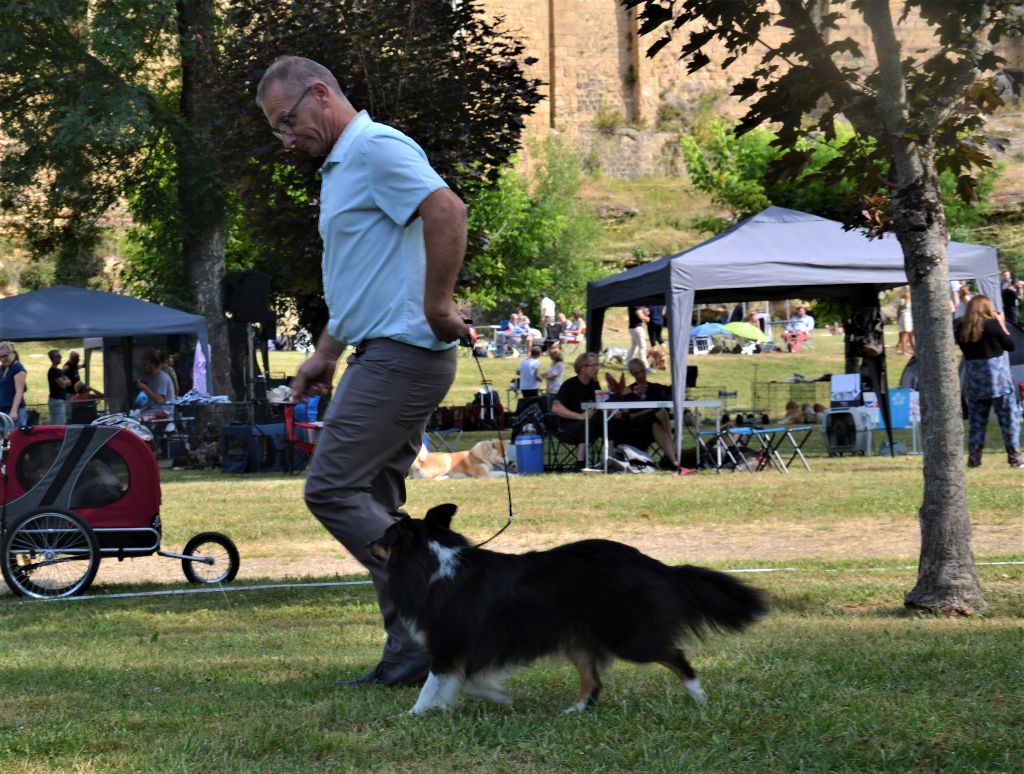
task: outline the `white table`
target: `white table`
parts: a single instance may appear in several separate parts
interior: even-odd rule
[[[585,411],[592,409],[602,411],[603,427],[603,471],[607,473],[609,456],[608,433],[609,414],[617,410],[667,409],[671,411],[675,406],[673,401],[609,401],[599,402],[586,402],[581,404],[581,408]],[[682,409],[692,408],[714,408],[716,416],[715,424],[717,433],[721,431],[721,410],[723,402],[719,400],[683,400]],[[586,461],[588,468],[590,461],[590,431],[589,422],[585,422],[585,447]],[[681,436],[675,439],[677,456],[681,453],[682,440]],[[699,466],[700,454],[698,443],[697,454],[697,461]]]

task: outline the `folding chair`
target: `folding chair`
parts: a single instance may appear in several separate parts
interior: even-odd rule
[[[428,449],[434,451],[444,451],[451,452],[455,451],[455,447],[461,438],[463,431],[461,428],[453,427],[454,428],[432,430],[427,432],[429,442]]]
[[[575,470],[577,463],[577,448],[580,442],[570,438],[562,432],[557,415],[546,412],[545,417],[544,451],[545,455],[545,472],[561,472]],[[599,433],[596,437],[592,436],[587,458],[591,457],[590,451],[597,445],[599,452],[602,440]]]
[[[285,429],[284,464],[287,472],[296,472],[302,469],[315,450],[323,424],[322,422],[297,422],[294,418],[294,406],[289,405],[284,408]],[[303,460],[302,464],[298,463]]]
[[[553,345],[560,342],[563,331],[565,326],[560,323],[555,323],[551,324],[547,324],[545,328],[545,338],[542,344],[542,351],[546,351]]]
[[[788,472],[790,466],[796,458],[800,459],[806,470],[811,470],[808,460],[802,451],[803,446],[813,432],[814,427],[806,425],[797,425],[795,426],[782,426],[775,428],[765,428],[775,431],[778,436],[774,450],[777,460],[777,465],[781,465],[782,472]],[[782,460],[783,454],[790,451],[782,446],[788,440],[792,452],[787,460]]]
[[[702,464],[706,464],[719,473],[725,468],[731,465],[733,471],[742,468],[749,472],[753,471],[735,438],[729,434],[729,429],[720,431],[710,430],[693,432],[699,449],[699,458]]]
[[[585,333],[575,330],[566,330],[561,333],[560,338],[562,348],[564,352],[578,352],[582,344],[585,349],[585,342],[586,340]]]
[[[466,407],[438,407],[433,414],[427,425],[425,434],[428,450],[452,452],[459,441],[465,427]]]

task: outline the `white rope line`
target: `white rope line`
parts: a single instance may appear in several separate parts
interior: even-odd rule
[[[140,597],[171,596],[221,592],[257,591],[279,589],[372,585],[372,580],[359,581],[321,582],[266,584],[243,586],[231,585],[227,586],[219,585],[205,587],[139,592],[130,592],[110,594],[97,594],[47,599],[42,601],[73,601],[119,599]]]
[[[834,568],[799,568],[793,567],[771,568],[746,568],[728,569],[724,572],[739,573],[762,573],[785,572],[828,572],[832,573],[847,572],[889,572],[903,570],[918,570],[917,565],[906,565],[897,567]],[[1024,565],[1024,561],[975,561],[975,566]]]
[[[230,592],[327,587],[338,587],[371,585],[373,581],[307,582],[268,584],[241,586],[233,585],[137,592],[130,592],[110,594],[96,594],[48,599],[42,601],[77,601],[118,599],[163,596],[176,596],[220,592]],[[774,568],[740,568],[724,570],[731,573],[819,572],[888,572],[900,570],[916,570],[917,566],[907,565],[899,567],[840,568],[831,569],[786,567]],[[976,566],[1024,565],[1024,561],[975,561]]]

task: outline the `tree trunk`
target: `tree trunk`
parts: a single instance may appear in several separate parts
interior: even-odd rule
[[[924,501],[918,513],[922,538],[916,587],[905,596],[905,606],[950,615],[969,615],[985,611],[986,603],[975,569],[965,489],[961,400],[954,354],[946,248],[948,240],[934,167],[926,158],[924,177],[913,185],[901,189],[893,199],[893,209],[911,288],[914,329],[918,332],[916,345],[921,401],[924,461]]]
[[[873,131],[891,148],[896,181],[891,198],[891,211],[905,258],[905,266],[911,290],[921,400],[924,460],[924,500],[918,514],[922,537],[917,584],[905,597],[905,606],[950,615],[969,615],[985,611],[986,603],[974,565],[964,479],[963,430],[959,384],[954,366],[954,343],[952,334],[947,255],[948,236],[933,157],[933,149],[912,139],[899,44],[896,37],[888,0],[865,0],[861,10],[871,31],[879,65],[877,105],[885,127]]]
[[[212,0],[181,0],[177,3],[180,54],[182,67],[181,113],[186,124],[177,131],[178,193],[183,223],[183,257],[196,304],[196,311],[206,317],[211,353],[208,371],[212,377],[214,393],[230,394],[229,347],[222,300],[221,283],[225,269],[225,197],[217,150],[212,137],[218,109],[207,91],[207,85],[214,82],[213,31],[214,12]]]

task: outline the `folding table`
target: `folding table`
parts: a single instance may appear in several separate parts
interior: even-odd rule
[[[775,426],[769,427],[747,426],[725,428],[716,439],[737,468],[741,466],[752,472],[763,470],[770,464],[781,473],[788,473],[790,464],[798,457],[808,471],[812,469],[801,449],[813,431],[812,426]],[[750,448],[750,442],[757,440],[758,457],[755,466],[751,468],[750,463],[743,454],[732,454],[731,447],[741,448]],[[792,449],[788,459],[784,459],[784,454]],[[789,443],[789,449],[783,449],[783,443]]]
[[[609,453],[608,436],[608,427],[609,417],[611,413],[618,410],[664,409],[673,410],[674,406],[673,401],[610,401],[586,402],[581,405],[584,411],[592,409],[602,411],[604,448],[603,455],[603,469],[607,474]],[[716,413],[716,434],[720,426],[722,400],[686,400],[682,402],[682,409],[693,408],[714,408]],[[585,438],[587,461],[589,467],[589,446],[590,427],[588,421],[585,425]],[[675,441],[677,454],[681,451],[682,439],[678,437]],[[698,448],[698,463],[700,453]],[[720,463],[715,467],[720,467]]]

